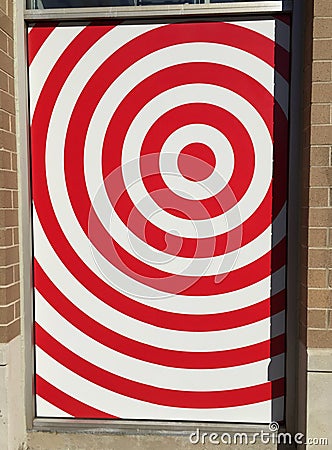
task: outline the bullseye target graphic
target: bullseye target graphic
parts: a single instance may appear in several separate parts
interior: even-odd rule
[[[213,421],[265,423],[283,419],[284,387],[286,224],[288,128],[288,22],[282,17],[256,20],[152,23],[90,23],[86,25],[44,24],[29,28],[29,84],[30,102],[34,260],[36,407],[37,417]]]

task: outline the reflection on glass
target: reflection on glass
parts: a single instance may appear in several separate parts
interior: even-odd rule
[[[84,0],[86,1],[78,0],[39,0],[36,7],[43,8],[70,8],[93,7],[112,6],[127,5],[134,5],[133,0]]]
[[[199,3],[201,0],[84,0],[37,0],[32,7],[37,9],[58,8],[71,8],[94,7],[124,6],[156,5],[169,4],[195,3]]]
[[[62,8],[73,8],[96,7],[125,6],[159,5],[194,3],[198,4],[207,3],[207,0],[28,0],[28,8],[37,9]],[[212,3],[228,3],[248,1],[258,1],[256,0],[208,0]]]

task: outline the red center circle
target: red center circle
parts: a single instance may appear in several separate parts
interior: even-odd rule
[[[190,143],[182,149],[178,157],[177,163],[179,170],[184,177],[189,180],[197,182],[205,179],[209,177],[215,168],[216,163],[216,159],[213,151],[206,145],[202,143]]]

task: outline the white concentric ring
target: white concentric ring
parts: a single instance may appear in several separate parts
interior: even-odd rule
[[[118,417],[125,417],[129,415],[138,419],[169,419],[171,416],[173,420],[191,420],[202,421],[202,414],[208,416],[208,421],[238,421],[251,423],[254,417],[255,422],[266,423],[268,417],[272,416],[272,405],[271,400],[243,406],[222,408],[211,408],[202,411],[202,409],[169,407],[138,400],[121,395],[99,386],[81,377],[60,364],[48,355],[41,349],[37,345],[36,350],[36,367],[37,373],[47,381],[60,390],[88,405],[105,412]],[[279,415],[274,409],[273,417],[277,420],[283,417],[280,411]],[[278,410],[282,411],[283,397],[281,397]],[[275,410],[279,399],[275,399],[273,405]]]
[[[73,417],[73,416],[69,414],[58,408],[51,403],[45,400],[40,396],[36,394],[36,403],[39,417],[49,417],[58,418],[56,417],[63,418],[69,418]]]
[[[234,156],[232,146],[224,135],[218,130],[208,125],[202,124],[191,124],[182,127],[173,132],[166,140],[161,150],[159,163],[160,167],[160,173],[167,186],[178,195],[185,198],[193,200],[200,200],[211,197],[221,191],[228,183],[232,175],[234,167]],[[200,143],[204,144],[212,150],[215,156],[216,162],[212,172],[207,178],[197,182],[184,178],[178,167],[178,157],[183,148],[191,143]]]
[[[100,65],[119,48],[144,33],[161,25],[131,24],[114,28],[87,51],[64,83],[50,118],[45,155],[47,184],[51,205],[61,228],[48,234],[40,197],[35,197],[39,210],[34,212],[35,257],[41,267],[36,269],[36,373],[52,386],[37,384],[37,415],[68,417],[65,400],[57,402],[53,387],[81,402],[81,410],[75,414],[82,416],[89,406],[98,410],[120,418],[162,420],[195,420],[253,422],[265,422],[283,419],[283,401],[281,382],[284,375],[284,354],[253,363],[219,369],[183,369],[144,361],[144,344],[154,346],[157,354],[166,358],[166,351],[205,351],[204,358],[210,351],[233,350],[268,341],[284,333],[285,311],[269,316],[267,311],[237,327],[227,328],[225,323],[220,327],[197,327],[190,331],[176,329],[177,316],[167,329],[166,315],[158,314],[156,310],[189,314],[207,314],[233,311],[265,300],[264,308],[273,295],[285,289],[285,266],[256,283],[239,290],[216,295],[185,296],[167,294],[123,273],[97,250],[82,229],[74,211],[86,218],[85,213],[72,204],[67,189],[64,169],[66,132],[79,96]],[[98,105],[89,127],[84,157],[84,172],[88,193],[99,218],[111,235],[130,255],[136,255],[131,247],[134,239],[136,247],[143,249],[144,258],[150,258],[150,266],[163,269],[169,274],[199,276],[221,274],[228,268],[220,262],[232,262],[231,270],[244,267],[270,251],[285,235],[285,205],[271,225],[253,240],[238,250],[211,258],[184,258],[162,254],[135,236],[120,219],[108,199],[101,168],[102,146],[108,124],[123,99],[141,81],[151,74],[170,66],[186,62],[208,62],[211,54],[221,64],[237,67],[239,71],[252,76],[274,96],[274,82],[281,83],[277,99],[286,113],[287,107],[286,83],[271,67],[245,52],[227,45],[199,43],[177,45],[154,52],[126,69],[110,87]],[[182,406],[181,391],[172,407],[158,405],[160,398],[149,396],[149,401],[137,400],[133,391],[114,380],[105,389],[100,386],[101,381],[91,377],[88,364],[109,372],[130,382],[143,383],[149,388],[172,389],[183,391],[191,390],[204,396],[205,392],[249,388],[278,378],[279,398],[272,400],[273,394],[267,390],[267,401],[236,407],[211,408]],[[217,104],[229,112],[228,101],[236,104],[233,113],[248,130],[248,123],[243,120],[235,94],[229,90],[207,86],[192,85],[193,91],[210,90],[217,96]],[[61,59],[61,43],[52,64],[46,57],[47,68],[42,70],[32,95],[32,113],[43,85],[54,64]],[[161,110],[157,105],[141,134],[130,125],[126,139],[128,154],[136,149],[129,149],[135,135],[141,137],[158,118]],[[276,21],[270,19],[268,25],[248,21],[244,28],[252,29],[273,40]],[[234,165],[230,143],[224,141],[230,153],[228,168],[222,165],[214,172],[229,181]],[[166,172],[177,170],[165,160],[160,171],[173,191],[179,194],[179,184],[172,183]],[[99,293],[92,284],[94,278],[92,272],[121,294],[118,298],[107,285]],[[133,351],[131,358],[120,350],[126,339],[132,339],[141,351]],[[82,360],[82,367],[57,352],[58,343]],[[63,232],[70,245],[63,250],[58,246],[56,233]],[[210,225],[204,230],[191,223],[195,238],[209,234]],[[247,105],[247,111],[253,122],[261,120],[260,126],[265,126],[262,120],[252,112],[256,105]],[[189,182],[182,190],[194,198],[200,195]],[[136,156],[121,167],[130,179],[130,168],[136,164]],[[211,175],[205,188],[215,194],[216,184],[223,185],[217,178],[213,184]],[[32,66],[35,73],[42,64],[38,52]],[[110,332],[102,331],[102,326],[119,335],[118,344],[112,341]],[[235,402],[257,401],[257,397],[247,400],[238,392]],[[180,91],[169,90],[170,98],[165,110],[172,107],[172,96]],[[178,157],[166,148],[161,153],[173,157],[173,166]],[[153,212],[158,224],[163,212],[160,207]],[[258,139],[255,144],[255,152],[267,143]],[[83,264],[74,269],[70,264],[80,258]],[[171,136],[180,151],[179,135]],[[268,167],[272,167],[272,153],[268,152]],[[241,310],[231,316],[242,321]],[[249,196],[248,206],[243,205],[242,214],[254,199]],[[91,269],[91,280],[82,279]],[[226,230],[232,229],[233,223],[223,224]],[[252,128],[250,137],[262,131]],[[142,109],[134,121],[140,122]],[[38,325],[45,329],[50,338],[39,329]],[[44,231],[37,215],[43,218]],[[68,45],[74,39],[68,33]],[[235,290],[238,285],[236,281],[230,288]],[[145,107],[151,108],[154,98]],[[94,327],[89,317],[97,322]],[[68,404],[68,413],[74,414]],[[264,195],[260,189],[260,201]],[[244,217],[236,217],[242,223]],[[268,262],[264,269],[270,270]]]
[[[211,369],[182,369],[154,364],[122,354],[101,344],[83,333],[72,325],[50,306],[37,291],[38,301],[38,307],[36,319],[37,323],[50,333],[52,337],[74,353],[89,362],[117,375],[128,378],[134,381],[161,388],[198,391],[213,391],[243,388],[266,382],[266,372],[271,362],[270,358],[252,363],[232,367]],[[282,353],[273,359],[277,369],[273,375],[273,379],[281,378],[283,374],[283,362],[284,356]]]
[[[112,273],[107,274],[110,281],[106,280],[113,288],[118,286],[125,287],[119,291],[141,304],[169,312],[184,314],[214,314],[232,311],[255,304],[276,294],[285,289],[285,267],[283,267],[270,276],[245,288],[222,294],[194,296],[185,296],[180,294],[165,296],[165,293],[141,284],[114,268]],[[85,288],[67,269],[63,264],[48,241],[39,221],[37,213],[34,211],[34,229],[39,238],[35,243],[35,256],[50,279],[72,303],[98,322],[107,326],[111,322],[116,324],[120,323],[122,314],[111,308]],[[89,268],[102,278],[103,274],[98,273],[96,263]],[[134,323],[129,323],[127,328],[134,329]],[[89,252],[89,263],[94,261]],[[116,315],[109,316],[111,312]]]
[[[101,100],[93,116],[89,130],[86,143],[86,162],[92,160],[88,157],[89,153],[89,149],[94,152],[92,158],[96,161],[101,161],[96,156],[96,149],[101,148],[104,134],[109,120],[122,98],[134,87],[133,80],[135,80],[135,85],[155,70],[162,69],[165,65],[165,60],[173,62],[182,63],[187,61],[187,53],[181,55],[180,49],[187,50],[194,61],[207,61],[207,55],[212,57],[212,62],[220,63],[220,60],[226,65],[234,66],[235,56],[230,57],[230,47],[219,45],[198,43],[195,49],[189,47],[194,44],[183,44],[171,47],[171,49],[163,49],[152,54],[146,57],[134,64],[124,72],[112,85]],[[256,60],[251,61],[253,65],[245,67],[246,73],[258,79],[269,92],[273,93],[273,86],[274,72],[272,68],[257,58],[235,48],[236,55],[239,51],[244,60],[247,58]],[[188,236],[197,237],[197,226],[194,230],[191,225],[187,223],[186,226],[190,228],[188,231]],[[224,60],[217,58],[222,48],[229,57]],[[90,177],[88,175],[91,164],[85,164],[88,189]],[[264,76],[261,74],[257,76],[256,68],[262,64]],[[151,66],[155,59],[157,62],[155,67]],[[100,184],[103,178],[100,169]],[[214,55],[209,45],[215,50]],[[241,68],[243,68],[243,62],[240,57],[241,63]],[[90,198],[94,197],[93,193],[90,193]],[[104,115],[107,110],[109,111],[108,115]],[[288,109],[283,105],[284,111]],[[139,177],[139,171],[137,167],[137,174]],[[135,76],[133,76],[133,70],[135,70]],[[94,175],[96,169],[94,163]],[[166,216],[168,223],[170,218]],[[181,237],[186,234],[180,233]],[[157,217],[161,218],[159,212]],[[133,145],[137,147],[137,142]]]
[[[61,115],[63,113],[63,109],[61,107]],[[65,96],[67,100],[68,98],[67,94],[66,96]],[[87,166],[88,167],[90,167],[89,163]],[[72,85],[70,89],[72,89],[73,86]],[[95,156],[94,154],[94,158],[95,160]]]
[[[270,185],[272,174],[272,162],[273,144],[268,130],[260,115],[250,103],[235,93],[219,86],[202,84],[191,84],[173,88],[160,94],[143,107],[132,122],[129,128],[123,145],[122,160],[123,176],[126,189],[133,203],[140,212],[157,227],[170,234],[174,233],[174,228],[181,237],[192,238],[205,238],[219,235],[227,232],[237,227],[251,216],[263,199]],[[170,214],[160,208],[149,195],[142,180],[140,170],[140,149],[148,130],[158,117],[178,106],[191,103],[206,103],[214,105],[229,111],[243,124],[249,134],[252,141],[255,153],[255,164],[254,173],[249,187],[244,195],[237,204],[222,215],[208,219],[190,221]],[[90,152],[91,141],[87,138],[85,151]],[[102,102],[100,102],[95,112],[96,116],[100,118],[100,109]],[[109,90],[104,98],[112,94],[112,90]],[[193,233],[192,224],[196,225]],[[125,170],[130,166],[130,171]],[[87,176],[87,185],[89,180]]]
[[[67,296],[72,303],[77,305],[82,311],[87,310],[88,315],[92,317],[98,317],[98,321],[109,328],[111,324],[114,331],[135,341],[154,346],[171,350],[188,351],[200,351],[204,352],[211,351],[228,350],[253,345],[284,333],[284,312],[279,313],[274,316],[274,329],[270,331],[270,318],[265,319],[236,328],[217,331],[206,331],[198,332],[180,331],[161,328],[137,320],[116,311],[99,300],[92,303],[95,298],[90,292],[85,292],[85,296],[81,299],[73,296],[71,289],[74,289],[74,283],[67,283],[68,275],[60,284],[56,284],[58,277],[52,273],[49,275],[46,267],[45,272],[60,290],[63,294]],[[105,314],[102,318],[101,311]],[[91,306],[87,304],[89,301]],[[177,301],[180,301],[177,296]]]
[[[76,76],[72,75],[64,86],[59,96],[50,124],[47,155],[53,154],[52,160],[47,156],[47,166],[51,168],[48,174],[48,180],[52,202],[58,219],[70,242],[83,260],[86,260],[86,251],[80,252],[82,242],[79,238],[79,245],[75,245],[78,230],[82,233],[80,228],[73,214],[66,190],[64,189],[65,183],[62,166],[61,153],[64,145],[60,145],[61,141],[64,143],[65,136],[64,133],[68,125],[68,121],[74,104],[81,90],[84,86],[84,80],[78,81]],[[99,162],[95,151],[90,153],[86,152],[85,169],[87,173],[92,172],[97,169],[96,165],[99,166]],[[94,181],[96,177],[87,177],[87,184],[88,190],[90,185],[90,180]],[[94,142],[94,150],[98,149],[96,142]],[[73,220],[66,225],[71,216],[73,216]],[[53,146],[56,146],[55,154],[52,150]],[[57,176],[52,176],[54,170]],[[222,265],[218,264],[218,271]],[[54,169],[59,166],[59,170]],[[98,123],[95,124],[98,129]],[[170,266],[168,270],[172,270]],[[89,154],[92,157],[88,158]],[[105,202],[104,206],[108,205]],[[98,274],[100,277],[100,270]]]

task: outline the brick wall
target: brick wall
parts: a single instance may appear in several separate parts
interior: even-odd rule
[[[13,15],[13,0],[0,0],[0,342],[8,342],[20,333],[19,270],[18,221],[17,159],[15,135],[15,109],[14,84]]]
[[[302,207],[302,247],[301,308],[300,323],[301,339],[310,347],[332,347],[332,163],[332,2],[325,0],[308,1],[307,8],[304,78],[304,135],[302,178],[303,192]],[[18,334],[20,326],[19,277],[17,168],[15,136],[14,70],[13,49],[13,0],[0,0],[0,267],[0,342],[7,342]]]
[[[301,318],[301,337],[308,347],[315,348],[332,348],[332,2],[324,0],[316,0],[307,3],[307,11],[305,53],[304,94],[304,139],[302,176],[303,192],[302,225],[302,273]]]

